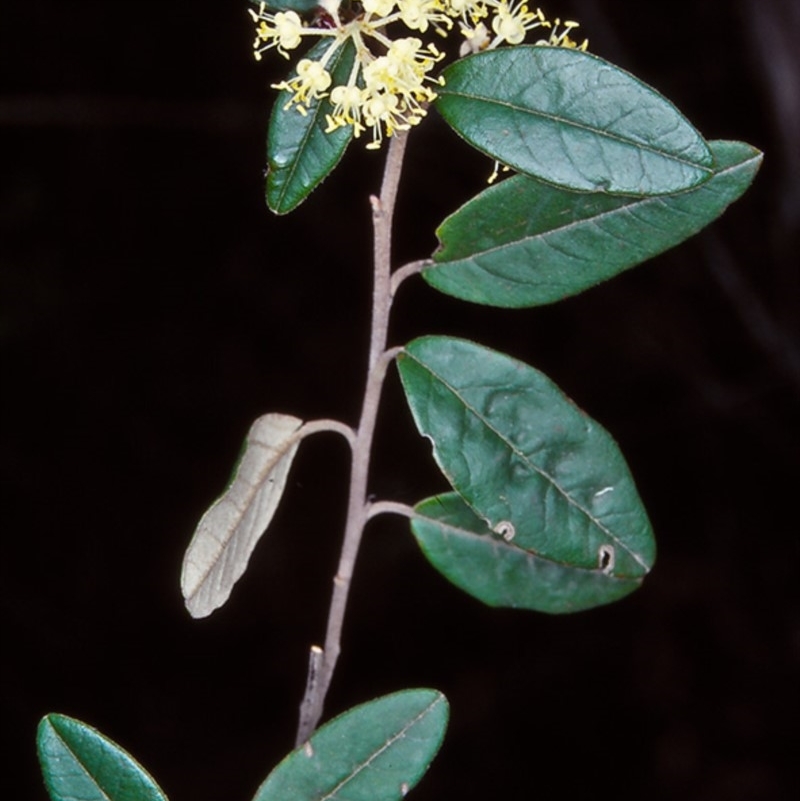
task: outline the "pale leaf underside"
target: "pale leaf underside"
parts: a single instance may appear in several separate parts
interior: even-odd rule
[[[271,521],[283,491],[289,469],[299,444],[296,434],[303,422],[294,416],[272,413],[258,418],[249,430],[244,451],[232,481],[224,494],[210,507],[201,520],[184,557],[181,586],[187,609],[195,619],[207,616],[227,600],[236,581],[240,578],[259,539]]]

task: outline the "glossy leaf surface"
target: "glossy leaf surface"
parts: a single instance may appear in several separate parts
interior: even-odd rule
[[[599,565],[592,569],[581,568],[551,560],[519,546],[514,538],[509,542],[493,531],[464,502],[457,493],[448,493],[422,501],[415,509],[420,516],[411,520],[412,531],[425,556],[433,566],[455,585],[489,606],[520,608],[555,614],[581,611],[618,600],[639,587],[642,579],[623,578],[612,573],[610,561],[605,569]]]
[[[437,231],[442,246],[434,255],[435,265],[423,271],[424,280],[440,291],[465,300],[502,307],[526,307],[554,302],[575,294],[608,279],[684,241],[714,220],[749,187],[762,161],[761,152],[741,142],[711,142],[716,162],[713,178],[695,188],[678,194],[653,197],[616,196],[605,193],[576,193],[524,176],[516,176],[482,192],[447,219]]]
[[[269,208],[279,214],[285,214],[296,208],[330,173],[338,163],[352,138],[352,126],[346,126],[326,134],[326,115],[333,111],[328,98],[310,104],[306,114],[301,114],[295,106],[285,108],[292,95],[288,90],[283,90],[276,99],[269,124],[267,149],[268,155],[268,169],[266,195]],[[334,55],[328,65],[334,85],[347,83],[355,52],[352,42],[348,40]],[[307,57],[312,60],[321,56],[331,44],[326,38],[313,47]]]
[[[91,727],[77,720],[58,714],[49,714],[41,720],[37,733],[37,750],[46,787],[53,801],[166,801],[166,797],[148,773],[123,749]]]
[[[521,362],[468,341],[444,337],[423,337],[408,344],[396,359],[404,388],[418,430],[432,441],[435,460],[454,489],[491,530],[513,533],[513,544],[547,559],[587,570],[612,567],[610,573],[619,578],[639,579],[648,572],[655,558],[655,544],[650,524],[623,456],[611,436],[573,404],[544,374]]]
[[[383,801],[399,801],[422,777],[439,749],[448,721],[448,706],[445,697],[435,690],[417,689],[388,695],[351,709],[323,726],[311,736],[309,742],[286,757],[267,778],[255,795],[254,801]]]
[[[266,8],[269,11],[280,11],[293,10],[302,15],[306,14],[320,5],[319,0],[270,0],[263,4]],[[262,3],[258,0],[250,0],[250,4],[258,8]]]
[[[668,193],[688,188],[710,178],[713,163],[712,155],[701,135],[669,101],[634,76],[595,56],[573,49],[542,46],[522,46],[481,52],[459,60],[443,71],[446,81],[435,104],[444,118],[465,140],[494,159],[518,171],[574,190],[614,192],[638,195]]]
[[[267,414],[257,419],[249,431],[241,458],[236,468],[233,479],[225,492],[208,510],[200,521],[184,557],[181,579],[181,587],[187,609],[194,618],[201,618],[210,614],[227,600],[235,584],[244,572],[254,548],[271,521],[281,497],[290,467],[299,445],[298,431],[303,422],[297,418],[281,414]]]

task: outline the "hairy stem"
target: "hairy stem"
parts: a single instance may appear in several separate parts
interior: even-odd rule
[[[346,525],[339,565],[334,581],[325,641],[321,659],[312,653],[310,668],[314,672],[313,681],[310,674],[301,707],[296,741],[297,747],[307,741],[323,714],[324,704],[341,648],[341,635],[353,571],[364,528],[368,518],[367,487],[371,449],[382,387],[387,367],[396,355],[396,350],[386,351],[389,317],[392,300],[391,257],[391,228],[407,138],[406,132],[398,132],[390,140],[380,197],[371,197],[374,234],[374,281],[370,345],[367,378],[360,419],[352,449],[352,465]]]
[[[413,275],[420,273],[424,268],[433,264],[433,260],[429,259],[424,259],[409,263],[397,269],[391,276],[391,295],[393,299],[400,286],[405,280]]]

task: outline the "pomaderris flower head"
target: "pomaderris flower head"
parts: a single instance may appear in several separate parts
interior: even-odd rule
[[[348,0],[321,0],[319,12],[306,20],[293,10],[272,12],[264,1],[251,14],[256,25],[255,56],[259,60],[264,52],[274,47],[285,59],[309,37],[327,39],[330,43],[315,59],[303,58],[298,62],[294,76],[272,87],[291,93],[286,105],[305,115],[312,105],[327,97],[331,108],[326,114],[327,132],[350,125],[356,138],[369,129],[373,137],[366,147],[379,148],[384,138],[418,124],[426,114],[426,106],[437,98],[436,89],[444,80],[431,73],[444,56],[431,41],[426,43],[418,36],[433,33],[442,38],[457,27],[462,39],[460,55],[504,45],[522,44],[529,31],[540,28],[547,34],[534,44],[586,49],[587,41],[579,45],[569,37],[577,22],[548,21],[540,8],[531,9],[523,0],[365,0],[351,6]],[[347,81],[332,87],[333,79],[328,67],[338,50],[349,41],[354,44],[355,59]]]

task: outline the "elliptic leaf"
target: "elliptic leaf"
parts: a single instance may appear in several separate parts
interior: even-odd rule
[[[616,196],[605,193],[575,193],[525,176],[516,176],[484,191],[444,221],[437,232],[442,246],[433,256],[436,264],[422,272],[426,281],[441,292],[469,301],[503,307],[526,307],[554,302],[587,289],[682,242],[713,221],[749,187],[761,163],[763,154],[743,142],[710,142],[716,161],[713,177],[696,188],[676,194],[653,197]]]
[[[257,419],[248,433],[242,455],[227,490],[208,510],[200,521],[184,557],[181,579],[181,586],[187,609],[195,619],[207,616],[227,600],[234,585],[244,572],[253,550],[272,519],[282,494],[290,467],[300,442],[296,434],[303,421],[289,415],[267,414]]]
[[[435,690],[419,689],[403,691],[379,698],[349,710],[317,730],[307,743],[287,756],[270,774],[256,793],[253,801],[393,801],[399,801],[419,780],[428,768],[440,746],[448,721],[448,706],[444,695]]]
[[[304,115],[294,106],[286,107],[293,93],[284,89],[277,98],[271,115],[268,132],[268,169],[266,195],[269,208],[279,214],[285,214],[296,208],[332,171],[343,155],[352,137],[352,126],[341,127],[329,133],[324,132],[327,127],[326,115],[333,111],[328,98],[310,103]],[[348,40],[332,57],[327,67],[333,78],[333,85],[346,84],[353,63],[355,50],[352,41]],[[321,57],[331,44],[327,37],[312,48],[307,57],[312,60]]]
[[[639,579],[650,570],[655,556],[655,545],[650,524],[623,456],[611,436],[575,406],[545,375],[510,357],[464,340],[442,337],[423,337],[408,344],[398,357],[398,368],[412,413],[420,433],[432,440],[435,461],[455,490],[480,518],[518,547],[553,561],[588,570],[601,568],[618,578]]]
[[[515,538],[509,541],[490,529],[463,501],[455,492],[426,499],[414,508],[419,516],[411,520],[412,531],[423,552],[432,565],[456,586],[489,606],[521,608],[554,614],[581,611],[618,600],[639,587],[642,579],[625,578],[614,574],[609,551],[608,564],[588,569],[555,561],[520,547]]]
[[[79,721],[59,714],[48,714],[40,722],[37,733],[37,748],[42,771],[48,792],[53,801],[166,801],[166,796],[145,770],[124,750],[94,729]]]
[[[437,108],[449,124],[473,146],[518,171],[571,189],[644,195],[667,193],[688,188],[710,177],[714,160],[703,138],[669,101],[632,75],[595,56],[573,49],[544,46],[522,46],[481,52],[459,60],[443,71],[446,82],[438,91]]]

